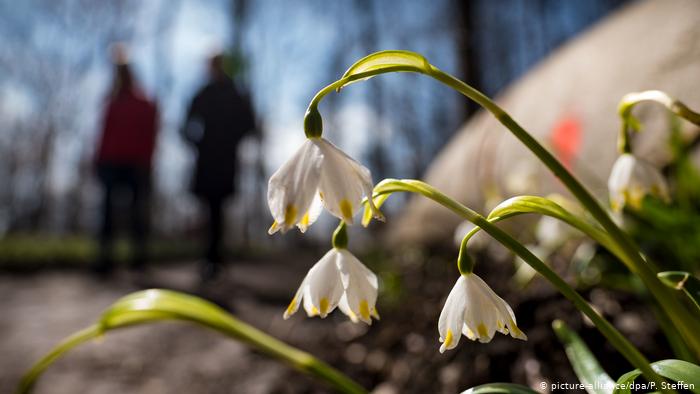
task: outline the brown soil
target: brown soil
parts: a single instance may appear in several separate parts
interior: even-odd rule
[[[383,319],[369,327],[353,324],[337,311],[326,320],[305,318],[301,312],[286,322],[281,316],[286,304],[314,259],[301,259],[297,264],[249,262],[233,264],[218,281],[204,286],[199,285],[196,264],[188,263],[152,268],[144,276],[120,272],[107,282],[79,271],[54,271],[20,275],[5,274],[0,276],[0,384],[0,393],[12,392],[23,372],[62,338],[94,321],[104,309],[121,296],[141,288],[166,287],[201,295],[234,312],[238,317],[268,333],[316,355],[378,393],[456,393],[478,384],[499,381],[517,382],[535,387],[542,381],[575,382],[570,366],[549,325],[554,318],[564,318],[578,330],[599,356],[611,375],[616,376],[631,368],[610,349],[596,332],[582,324],[580,315],[541,281],[524,292],[509,293],[504,281],[494,283],[492,287],[514,306],[520,325],[531,338],[526,343],[500,335],[487,345],[462,340],[456,350],[441,355],[438,351],[437,319],[444,299],[456,279],[444,262],[429,262],[421,266],[399,260],[400,286],[390,285],[386,272],[379,272],[385,287],[401,287],[383,293],[377,306]],[[50,367],[36,387],[36,393],[116,393],[329,393],[323,385],[214,332],[184,323],[161,323],[111,332],[101,340],[81,346]],[[617,312],[615,321],[645,351],[665,355],[666,344],[654,342],[655,326],[643,323],[652,319],[646,312]],[[603,304],[618,301],[606,294],[596,294]],[[504,277],[506,271],[488,272],[491,277]]]

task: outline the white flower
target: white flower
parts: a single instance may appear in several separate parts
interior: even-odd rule
[[[669,200],[668,189],[665,180],[659,170],[649,163],[635,157],[631,154],[625,153],[618,158],[613,167],[608,182],[609,196],[612,209],[619,212],[626,204],[636,209],[641,208],[641,203],[644,197],[650,195],[665,200]]]
[[[536,225],[535,236],[540,246],[549,251],[553,251],[561,246],[570,239],[579,234],[577,230],[561,220],[550,216],[543,216]]]
[[[269,231],[271,235],[279,230],[286,231],[295,225],[303,232],[316,220],[323,206],[334,215],[349,224],[353,224],[353,217],[361,207],[361,202],[364,197],[371,196],[373,187],[370,171],[328,141],[320,137],[307,139],[295,154],[271,176],[268,186],[268,202],[274,221]],[[369,197],[370,207],[376,218],[383,217]]]
[[[496,331],[510,335],[515,338],[526,340],[527,336],[517,327],[514,313],[508,304],[501,298],[480,278],[475,273],[461,275],[448,296],[443,309],[439,318],[438,327],[441,342],[440,353],[456,347],[462,334],[472,340],[478,340],[483,343],[491,341]]]
[[[283,315],[284,319],[287,319],[298,310],[300,303],[304,307],[309,317],[318,316],[324,318],[337,307],[354,322],[362,321],[368,324],[372,322],[371,318],[379,319],[376,309],[376,304],[378,285],[377,277],[349,251],[343,248],[334,248],[328,252],[311,268],[302,282],[297,292]]]
[[[471,221],[465,220],[456,227],[454,234],[454,242],[457,247],[460,247],[463,240],[465,236],[473,230],[476,226]],[[478,231],[470,238],[469,243],[469,249],[476,251],[482,250],[487,246],[490,241],[488,235],[483,231]]]

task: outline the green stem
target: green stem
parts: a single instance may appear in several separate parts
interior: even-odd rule
[[[469,253],[467,247],[468,239],[465,235],[460,245],[457,262],[457,266],[458,270],[462,275],[466,275],[473,272],[474,266],[474,262]],[[478,226],[474,228],[479,228]]]
[[[346,225],[345,221],[341,220],[337,227],[332,236],[332,246],[335,248],[347,248],[348,242],[348,237],[347,232]]]
[[[618,331],[609,322],[590,306],[590,304],[559,276],[525,247],[505,232],[474,211],[450,198],[428,184],[418,180],[386,180],[375,186],[375,193],[380,194],[399,192],[410,192],[420,194],[432,200],[449,209],[480,227],[495,239],[521,258],[545,278],[591,320],[598,329],[610,342],[632,365],[640,370],[649,381],[657,382],[658,387],[662,387],[662,378],[652,369],[648,360]]]

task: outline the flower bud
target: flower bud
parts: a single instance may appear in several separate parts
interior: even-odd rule
[[[323,129],[323,123],[322,118],[316,106],[310,106],[307,110],[305,114],[304,121],[304,130],[307,138],[317,138],[321,137]]]

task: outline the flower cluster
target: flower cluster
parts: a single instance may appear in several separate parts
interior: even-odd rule
[[[382,214],[374,204],[372,197],[373,186],[370,171],[328,141],[320,137],[312,137],[307,139],[292,157],[270,178],[268,188],[268,204],[274,220],[268,233],[285,232],[296,225],[302,233],[315,221],[324,208],[345,223],[351,224],[365,197],[375,218],[382,219]],[[376,308],[378,281],[376,275],[343,246],[334,242],[334,247],[321,258],[308,272],[283,316],[286,320],[302,306],[309,317],[318,316],[324,318],[337,307],[354,322],[362,321],[368,324],[379,318]],[[526,340],[525,334],[517,327],[515,317],[509,305],[474,273],[461,275],[448,297],[440,317],[438,327],[442,344],[440,352],[456,347],[461,334],[472,340],[489,343],[496,331]]]

